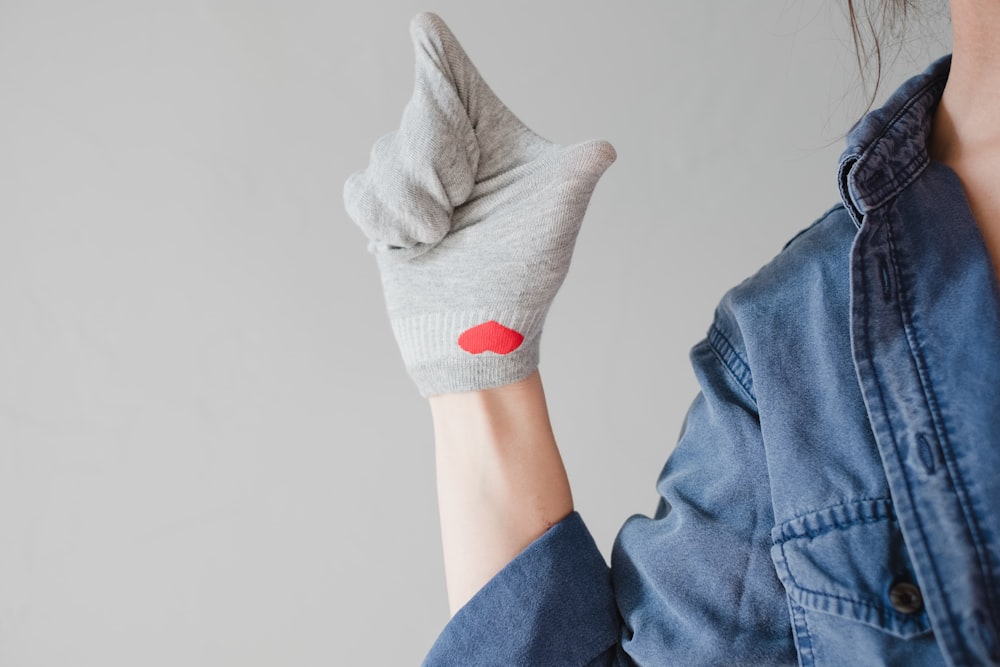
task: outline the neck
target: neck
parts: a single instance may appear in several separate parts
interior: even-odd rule
[[[1000,29],[1000,3],[995,0],[952,0],[953,53],[951,70],[938,108],[935,114],[928,148],[932,158],[942,162],[952,168],[962,183],[972,213],[977,222],[992,260],[996,276],[1000,281],[1000,41],[996,37]]]
[[[931,144],[931,152],[936,158],[948,163],[982,155],[986,152],[995,153],[1000,152],[1000,57],[1000,3],[993,0],[953,0],[951,4],[953,35],[953,53],[951,70],[935,120],[935,126]]]

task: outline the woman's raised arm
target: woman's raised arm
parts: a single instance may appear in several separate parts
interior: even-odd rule
[[[350,177],[345,187],[345,207],[370,240],[380,268],[390,319],[406,365],[421,394],[430,398],[436,434],[440,504],[450,604],[453,614],[487,581],[549,527],[573,512],[569,486],[551,429],[537,367],[541,334],[547,312],[567,273],[578,232],[596,182],[616,157],[609,143],[595,140],[564,147],[546,140],[527,128],[492,92],[440,17],[422,13],[410,24],[416,56],[416,83],[399,130],[378,140],[367,169]]]

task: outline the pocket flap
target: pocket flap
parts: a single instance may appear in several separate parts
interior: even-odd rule
[[[905,605],[899,603],[900,588],[913,592],[915,580],[902,536],[889,499],[875,499],[843,504],[798,517],[773,528],[771,553],[778,575],[791,599],[801,607],[847,618],[872,626],[898,637],[911,638],[931,631],[930,621],[918,598],[909,597]],[[895,586],[897,602],[894,608],[891,595]]]

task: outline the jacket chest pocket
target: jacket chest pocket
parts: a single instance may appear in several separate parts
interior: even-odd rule
[[[772,533],[771,557],[786,592],[801,665],[890,664],[921,665],[943,664],[943,659],[932,636],[930,621],[924,608],[919,587],[913,576],[904,542],[889,499],[873,499],[838,505],[801,516],[775,527]]]

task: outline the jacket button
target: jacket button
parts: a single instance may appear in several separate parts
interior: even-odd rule
[[[913,583],[906,581],[899,581],[891,586],[889,593],[890,602],[893,608],[898,612],[902,614],[916,614],[923,610],[923,601],[920,589]]]

